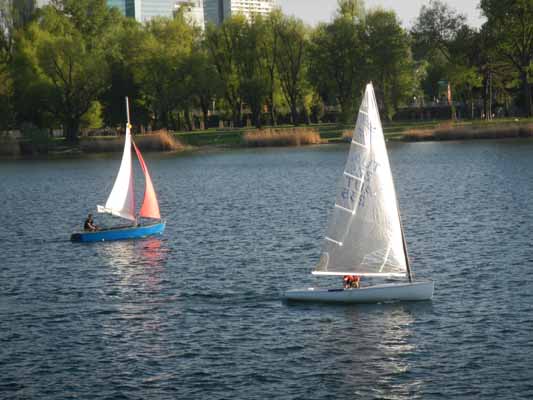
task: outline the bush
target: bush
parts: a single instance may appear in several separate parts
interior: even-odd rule
[[[523,124],[511,123],[503,125],[493,125],[485,124],[461,126],[448,123],[440,125],[434,129],[415,129],[407,131],[403,134],[403,139],[410,141],[439,140],[458,140],[481,139],[516,138],[521,137],[533,137],[533,124]]]
[[[250,147],[285,146],[297,146],[315,144],[321,143],[320,135],[318,131],[312,128],[302,128],[267,129],[248,131],[243,135],[244,144]]]
[[[177,151],[182,150],[184,146],[171,134],[165,130],[158,131],[155,131],[150,134],[144,135],[134,136],[134,140],[141,151]],[[80,144],[82,151],[88,153],[115,152],[119,152],[123,150],[124,144],[124,137],[111,137],[109,138],[94,138],[82,140]]]
[[[16,157],[21,154],[21,150],[20,145],[18,140],[14,138],[7,135],[3,135],[2,136],[0,132],[0,156]]]

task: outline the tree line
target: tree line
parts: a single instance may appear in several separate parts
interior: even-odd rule
[[[471,117],[478,115],[489,116],[497,104],[507,112],[532,116],[531,81],[533,65],[533,0],[481,0],[480,7],[487,21],[479,28],[468,26],[466,18],[439,0],[434,0],[421,8],[419,16],[410,31],[405,29],[393,10],[365,9],[362,0],[339,0],[337,12],[329,22],[311,28],[297,18],[285,15],[280,10],[248,20],[242,15],[232,16],[219,26],[209,25],[204,30],[190,23],[184,9],[178,10],[173,18],[156,18],[144,24],[123,16],[117,9],[107,7],[105,0],[53,0],[48,6],[37,8],[34,0],[0,0],[0,130],[12,129],[28,123],[41,128],[61,127],[69,141],[76,142],[81,127],[120,126],[124,119],[124,95],[132,98],[136,124],[154,129],[165,128],[173,130],[193,129],[200,122],[208,128],[212,111],[235,127],[250,123],[257,127],[289,122],[296,125],[319,121],[331,110],[339,123],[351,122],[366,82],[373,81],[384,118],[391,119],[401,107],[428,99],[438,99],[442,94],[442,82],[449,83],[454,100],[467,106]]]

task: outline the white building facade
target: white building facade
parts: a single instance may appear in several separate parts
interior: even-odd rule
[[[182,8],[185,10],[184,15],[190,23],[203,29],[205,25],[204,20],[204,13],[203,0],[176,0],[175,5],[175,10]]]
[[[211,23],[220,24],[226,19],[233,15],[240,14],[244,15],[249,19],[254,15],[267,15],[273,10],[276,5],[276,0],[204,0],[204,15],[206,23],[211,22]]]

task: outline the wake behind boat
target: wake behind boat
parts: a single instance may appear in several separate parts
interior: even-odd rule
[[[354,275],[379,278],[407,278],[408,282],[402,282],[369,286],[360,288],[328,289],[314,288],[290,290],[285,293],[285,299],[292,301],[306,301],[352,303],[375,303],[384,302],[429,300],[433,297],[434,285],[433,281],[415,282],[411,270],[389,162],[377,104],[371,82],[366,87],[353,136],[348,157],[341,180],[341,185],[323,244],[322,254],[318,265],[312,273],[318,275],[350,276]]]
[[[127,121],[124,147],[122,159],[118,174],[105,206],[97,206],[98,212],[110,214],[130,221],[130,224],[103,229],[94,229],[72,234],[71,241],[82,242],[90,242],[144,238],[148,236],[163,234],[165,227],[165,221],[161,220],[160,212],[156,194],[147,166],[140,151],[132,139],[131,130],[128,99],[126,98]],[[132,146],[133,146],[145,178],[145,190],[143,202],[138,215],[135,214],[134,178],[132,165]],[[148,219],[152,222],[144,223],[139,223],[140,218]]]

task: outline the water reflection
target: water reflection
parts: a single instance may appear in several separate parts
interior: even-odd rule
[[[163,285],[166,262],[169,253],[164,241],[158,238],[148,238],[143,240],[131,241],[122,241],[102,243],[99,249],[101,259],[105,260],[112,274],[112,282],[108,287],[114,301],[113,302],[119,314],[119,319],[108,320],[109,324],[104,329],[112,336],[117,334],[117,329],[122,329],[125,322],[130,333],[143,335],[148,332],[157,332],[165,322],[160,309],[166,302]],[[159,351],[157,345],[154,351]]]
[[[324,385],[334,378],[339,393],[349,394],[354,396],[397,399],[411,398],[421,391],[421,382],[410,376],[414,355],[420,352],[416,342],[414,326],[418,319],[423,319],[432,312],[431,302],[407,304],[388,304],[348,306],[322,306],[317,310],[321,313],[319,335],[317,348],[320,358],[324,360],[323,367],[318,373]],[[331,376],[331,371],[335,371],[335,376]]]
[[[155,292],[159,292],[159,286],[161,279],[161,275],[164,271],[169,252],[163,241],[159,238],[146,238],[146,239],[134,241],[120,241],[104,243],[100,244],[99,250],[99,255],[120,279],[120,285],[122,288],[135,287],[147,288]]]

